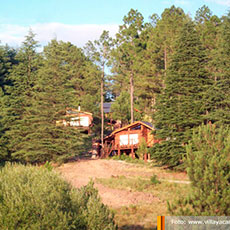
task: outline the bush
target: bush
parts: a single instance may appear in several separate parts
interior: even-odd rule
[[[83,187],[79,189],[77,193],[73,192],[71,197],[73,201],[80,206],[80,211],[83,215],[87,228],[87,229],[98,230],[106,229],[107,230],[113,230],[117,229],[116,225],[114,223],[114,214],[110,212],[108,208],[101,201],[99,195],[98,197],[98,192],[93,186],[93,182],[91,181],[88,185]]]
[[[136,158],[134,159],[130,156],[124,155],[120,155],[122,156],[113,156],[112,159],[115,160],[120,160],[124,161],[128,163],[139,164],[144,164],[146,163],[142,160],[140,160]]]
[[[154,175],[150,177],[150,180],[151,184],[155,184],[153,185],[160,183],[160,182],[157,177],[157,175]]]
[[[79,230],[98,229],[96,221],[91,221],[92,215],[101,222],[103,221],[104,224],[101,229],[117,229],[113,221],[113,217],[106,206],[101,203],[96,190],[93,187],[92,183],[80,189],[76,190],[71,187],[69,183],[60,178],[58,174],[51,170],[48,170],[44,167],[37,167],[18,165],[13,165],[7,164],[0,172],[0,229],[16,230],[25,229],[35,230],[39,229],[70,230],[78,229]],[[97,213],[93,207],[97,207],[99,208]],[[93,206],[91,201],[95,202]]]
[[[192,190],[187,198],[182,198],[171,205],[169,203],[169,209],[172,215],[189,215],[193,216],[197,215],[204,216],[213,216],[230,215],[230,163],[229,159],[230,147],[230,130],[226,127],[221,127],[217,129],[214,125],[210,124],[206,126],[202,125],[198,130],[194,131],[192,139],[186,149],[187,153],[187,172],[192,184]]]
[[[145,154],[147,154],[148,148],[147,149],[147,144],[145,138],[142,137],[141,142],[140,140],[140,144],[138,148],[137,152],[136,152],[140,160],[141,158],[143,160],[144,153]]]

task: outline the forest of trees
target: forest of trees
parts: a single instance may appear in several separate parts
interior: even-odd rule
[[[112,107],[112,115],[114,119],[120,119],[123,125],[136,120],[144,120],[154,123],[156,138],[163,141],[151,148],[151,155],[158,163],[172,167],[180,167],[186,151],[186,145],[192,137],[193,130],[203,124],[212,123],[218,126],[230,124],[230,28],[230,13],[220,18],[213,14],[208,7],[204,6],[197,10],[194,20],[180,8],[173,6],[165,10],[160,16],[154,14],[149,17],[149,22],[145,22],[141,13],[136,10],[131,9],[123,19],[123,24],[114,38],[110,37],[106,30],[97,41],[89,41],[82,50],[69,42],[53,40],[40,52],[36,51],[39,45],[34,34],[30,31],[19,49],[1,45],[0,50],[0,84],[1,88],[0,131],[0,160],[12,160],[35,163],[39,162],[64,160],[83,151],[88,141],[86,136],[75,129],[68,127],[56,126],[56,121],[62,119],[67,107],[74,108],[81,104],[82,110],[92,112],[98,125],[103,124],[98,128],[96,124],[94,128],[98,137],[104,137],[104,118],[100,104],[106,101],[114,101]],[[110,70],[110,74],[105,74],[106,64]]]

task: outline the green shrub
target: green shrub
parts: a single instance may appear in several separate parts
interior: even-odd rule
[[[230,215],[230,163],[229,159],[230,147],[230,131],[228,127],[224,127],[216,128],[215,125],[210,124],[208,125],[202,125],[199,129],[194,131],[192,139],[186,149],[187,153],[187,160],[186,162],[188,175],[191,181],[192,189],[186,198],[182,197],[177,201],[172,204],[169,204],[169,209],[172,215],[189,215],[193,216],[197,215],[202,216],[221,216]]]
[[[106,206],[101,203],[96,190],[93,187],[92,183],[78,190],[74,189],[55,172],[52,170],[48,170],[44,167],[37,167],[18,165],[13,165],[7,164],[0,172],[0,229],[15,230],[29,229],[32,230],[45,230],[49,229],[58,230],[72,230],[76,229],[81,230],[89,230],[98,229],[98,225],[97,220],[104,223],[101,229],[117,229],[113,221],[113,217]],[[96,206],[99,207],[97,214],[95,211]],[[92,215],[96,216],[93,222],[92,220]],[[92,202],[95,202],[93,207]]]
[[[83,187],[79,189],[77,193],[76,192],[72,193],[72,200],[80,206],[80,211],[82,214],[84,218],[87,228],[87,229],[94,230],[100,230],[104,229],[109,230],[113,230],[117,229],[113,219],[115,215],[111,212],[109,210],[101,201],[99,195],[98,197],[98,192],[93,186],[93,182],[91,181],[88,185]]]
[[[151,184],[156,184],[160,183],[160,182],[157,177],[157,175],[154,175],[150,177],[150,180]]]
[[[128,163],[140,164],[144,164],[146,163],[142,160],[140,160],[136,158],[134,159],[130,156],[124,155],[120,155],[122,156],[113,156],[112,159],[115,160],[120,160],[124,161]]]
[[[147,144],[145,138],[142,137],[141,142],[140,140],[140,144],[137,150],[137,152],[136,152],[140,160],[141,158],[143,160],[144,153],[145,154],[147,154],[148,148],[147,149]]]
[[[53,169],[53,167],[49,161],[46,161],[46,162],[43,167],[45,167],[47,170],[52,171]]]

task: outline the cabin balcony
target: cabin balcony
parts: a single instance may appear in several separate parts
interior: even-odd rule
[[[123,150],[134,149],[138,149],[139,145],[140,144],[130,144],[128,145],[119,145],[115,146],[114,150],[119,150],[117,149]]]

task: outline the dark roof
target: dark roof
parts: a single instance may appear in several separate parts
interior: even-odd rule
[[[140,121],[143,123],[153,128],[154,128],[152,124],[150,122]]]
[[[109,136],[105,137],[105,139],[110,137],[114,135],[114,134],[119,132],[130,127],[135,126],[141,124],[147,127],[152,130],[154,130],[154,128],[152,124],[148,122],[138,121],[135,122],[130,124],[118,129],[114,130]]]
[[[111,108],[112,102],[106,102],[108,103],[103,103],[103,107],[104,113],[110,113],[111,112]]]

